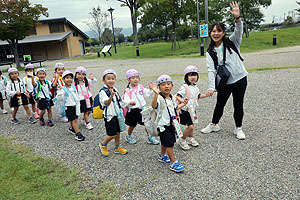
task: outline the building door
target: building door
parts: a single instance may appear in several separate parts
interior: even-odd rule
[[[82,55],[86,54],[85,53],[84,45],[84,41],[80,41],[82,40],[79,41],[80,43],[81,56]]]

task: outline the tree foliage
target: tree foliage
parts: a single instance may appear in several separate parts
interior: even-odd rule
[[[16,64],[19,69],[21,67],[19,58],[18,49],[18,42],[23,39],[30,34],[30,30],[38,23],[38,18],[42,15],[48,17],[47,8],[45,8],[40,4],[36,4],[32,6],[29,2],[29,0],[0,0],[0,39],[8,42],[14,51],[14,55]]]
[[[137,46],[139,42],[137,32],[138,34],[137,26],[138,18],[140,15],[140,11],[138,10],[142,7],[146,0],[116,0],[122,3],[121,6],[125,6],[129,8],[130,9],[131,19],[133,31],[134,41],[134,45]]]
[[[109,18],[109,14],[107,12],[103,12],[100,7],[101,6],[96,6],[98,7],[93,7],[91,12],[89,12],[90,17],[87,21],[83,22],[86,23],[91,30],[97,35],[100,41],[101,44],[102,42],[101,35],[104,29],[108,27]]]

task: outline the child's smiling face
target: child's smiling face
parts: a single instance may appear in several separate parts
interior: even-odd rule
[[[159,85],[159,88],[161,92],[164,96],[169,96],[170,92],[171,93],[173,86],[172,82],[166,81],[168,82],[164,82]]]
[[[39,71],[37,74],[37,76],[39,79],[40,80],[44,80],[46,76],[46,73],[43,71]]]
[[[16,80],[17,80],[19,76],[19,72],[11,72],[9,75],[10,78],[15,81]]]
[[[71,85],[73,82],[73,76],[70,74],[66,75],[63,79],[63,80],[66,85],[67,86],[71,86]]]
[[[138,84],[140,80],[140,77],[138,76],[133,76],[130,78],[129,79],[130,84],[132,87],[136,87]]]
[[[60,75],[58,76],[62,76],[63,72],[65,71],[64,67],[58,67],[56,70],[56,72]]]
[[[116,76],[113,74],[106,74],[103,80],[104,83],[110,88],[112,88],[114,85],[116,81]]]
[[[76,77],[79,81],[83,81],[85,76],[87,76],[83,73],[79,72],[76,73]]]

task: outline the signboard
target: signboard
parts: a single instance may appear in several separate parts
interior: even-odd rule
[[[200,37],[208,37],[208,24],[202,24],[204,25],[200,25]]]
[[[31,60],[31,55],[23,55],[24,62],[25,61],[27,62]]]

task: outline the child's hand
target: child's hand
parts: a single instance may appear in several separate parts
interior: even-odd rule
[[[29,94],[30,93],[26,93],[27,98],[31,98]]]
[[[149,82],[148,86],[150,87],[148,88],[152,90],[156,85],[152,82]]]
[[[110,89],[109,89],[111,93],[112,98],[115,94],[114,88]]]
[[[156,86],[155,85],[152,89],[157,95],[160,91],[158,87]]]
[[[59,74],[55,72],[54,71],[54,76],[57,78],[59,78]]]
[[[90,73],[89,75],[89,79],[94,80],[94,76],[93,73]]]
[[[186,97],[187,98],[184,98],[183,104],[185,104],[185,106],[188,102],[190,100]]]
[[[61,84],[60,86],[59,84],[57,87],[58,90],[61,90],[62,88]]]
[[[130,103],[130,105],[136,105],[136,102],[133,100],[131,100]]]
[[[22,93],[17,91],[16,94],[17,95],[21,95]]]

